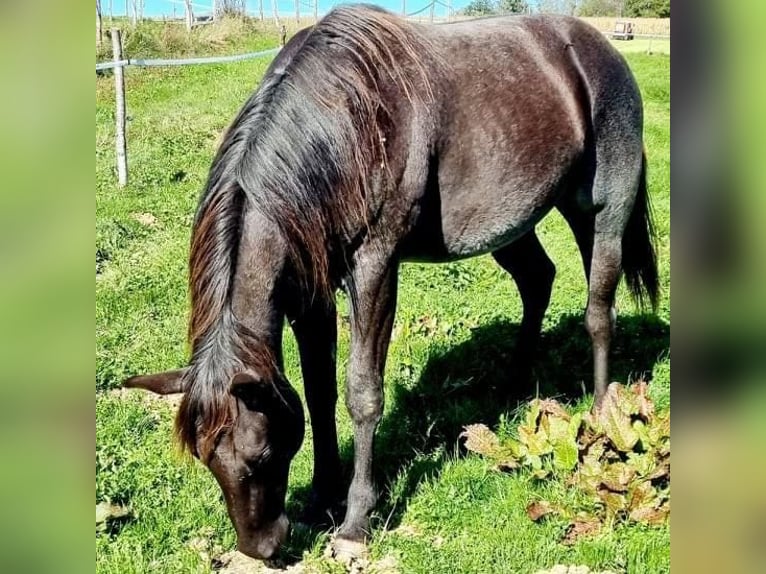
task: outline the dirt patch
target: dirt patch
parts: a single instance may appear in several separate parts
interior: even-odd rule
[[[539,570],[534,574],[617,574],[612,571],[592,571],[588,566],[562,565],[556,565],[548,570]]]
[[[107,392],[108,395],[119,399],[134,398],[138,397],[141,403],[151,407],[155,407],[161,405],[172,410],[177,410],[183,397],[183,393],[164,395],[160,395],[140,389],[131,389],[119,387],[112,389]]]
[[[320,568],[301,562],[286,564],[280,561],[263,561],[251,558],[237,551],[229,551],[212,560],[212,569],[219,574],[313,574],[326,571],[326,568]],[[400,574],[398,562],[394,556],[389,555],[377,560],[371,560],[367,558],[358,558],[342,563],[347,573],[352,574]],[[323,560],[337,564],[340,563],[326,554]]]
[[[152,227],[156,226],[157,222],[157,218],[153,214],[149,213],[132,213],[131,216],[137,221],[143,225],[148,227]]]
[[[131,517],[131,511],[126,507],[105,501],[96,505],[96,533],[105,532],[113,533],[120,529]]]
[[[237,551],[230,551],[213,560],[212,565],[213,569],[220,574],[269,574],[280,573],[303,574],[308,572],[301,563],[286,565],[276,561],[263,561],[251,558]]]

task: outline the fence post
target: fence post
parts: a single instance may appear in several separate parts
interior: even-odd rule
[[[194,19],[193,8],[191,0],[185,0],[184,5],[185,3],[185,10],[186,26],[188,31],[191,32],[194,24]]]
[[[96,42],[98,47],[101,47],[103,43],[103,34],[102,11],[101,4],[100,0],[96,0]]]
[[[277,3],[277,0],[272,0],[272,4],[273,14],[275,25],[276,25],[278,29],[280,26],[280,22]]]
[[[115,113],[116,123],[116,154],[118,178],[119,187],[124,187],[127,183],[128,176],[127,169],[127,152],[125,132],[126,122],[126,111],[124,77],[124,69],[120,63],[114,68],[116,109]],[[121,31],[117,28],[113,28],[111,33],[113,50],[113,57],[116,64],[123,59]]]

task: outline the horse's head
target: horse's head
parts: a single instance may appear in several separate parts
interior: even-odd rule
[[[300,398],[284,379],[277,381],[265,381],[254,372],[246,371],[235,375],[230,379],[228,395],[224,398],[230,412],[229,423],[211,438],[197,432],[196,444],[189,446],[194,454],[211,470],[223,492],[229,515],[237,533],[238,550],[252,557],[265,559],[273,556],[288,536],[289,522],[285,514],[285,500],[290,462],[300,447],[304,433],[304,419]],[[125,386],[145,389],[161,394],[184,392],[185,369],[165,373],[134,377],[125,382]],[[200,420],[191,423],[199,426]]]

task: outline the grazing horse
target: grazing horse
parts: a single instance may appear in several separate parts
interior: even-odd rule
[[[254,557],[272,557],[289,532],[284,506],[289,466],[304,437],[302,402],[283,374],[282,329],[287,318],[298,344],[314,443],[313,503],[320,509],[332,504],[341,474],[336,431],[336,288],[349,294],[351,339],[345,399],[353,423],[354,462],[345,518],[334,541],[337,552],[355,552],[369,534],[369,514],[377,500],[373,480],[373,437],[383,411],[383,373],[394,318],[399,264],[405,260],[445,262],[488,253],[516,280],[524,304],[518,356],[528,358],[536,345],[556,270],[535,235],[535,225],[555,206],[571,226],[581,253],[589,288],[585,324],[593,343],[595,405],[603,399],[608,379],[608,351],[615,324],[614,297],[622,273],[633,295],[656,304],[658,285],[642,138],[642,101],[626,62],[597,30],[574,18],[547,16],[504,17],[422,27],[371,6],[337,7],[314,26],[295,35],[277,57],[228,130],[214,160],[193,226],[190,259],[191,315],[189,333],[192,355],[188,367],[167,373],[134,377],[125,384],[162,393],[184,392],[176,421],[179,440],[210,469],[222,488],[241,551]]]

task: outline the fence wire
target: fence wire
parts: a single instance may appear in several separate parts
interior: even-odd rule
[[[129,58],[114,62],[104,62],[96,64],[96,71],[100,71],[120,67],[132,66],[147,67],[174,66],[225,63],[239,61],[271,55],[279,52],[281,47],[256,52],[236,55],[216,57],[205,57],[181,59],[155,59]]]

